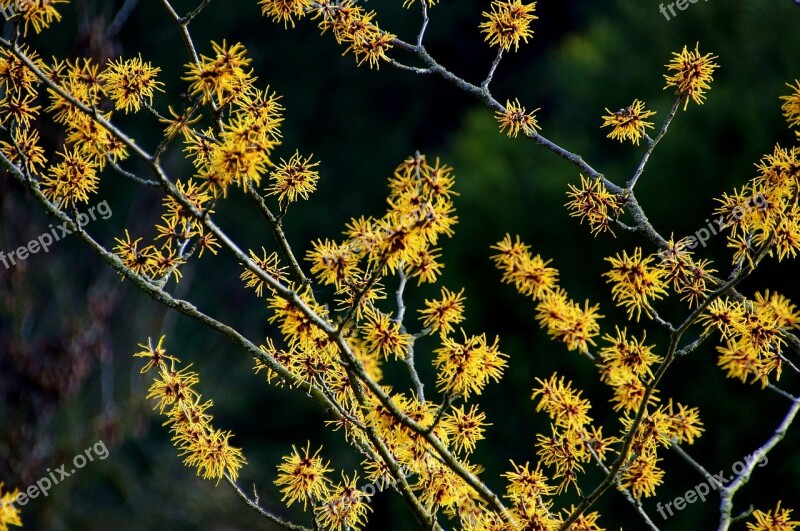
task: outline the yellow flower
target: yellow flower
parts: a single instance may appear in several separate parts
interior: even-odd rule
[[[606,137],[616,139],[620,141],[629,140],[638,146],[640,140],[646,133],[646,128],[653,128],[653,123],[644,120],[656,114],[654,111],[649,111],[644,108],[644,103],[636,98],[631,105],[614,112],[606,108],[607,115],[603,116],[604,122],[601,127],[613,127],[612,131]]]
[[[6,12],[10,11],[14,13],[14,17],[21,17],[24,22],[24,27],[23,36],[27,36],[27,33],[29,25],[33,26],[34,30],[37,34],[52,24],[61,20],[61,16],[55,8],[55,4],[68,3],[68,0],[2,0],[0,6]]]
[[[652,316],[652,309],[650,301],[662,298],[667,292],[665,288],[664,271],[656,266],[652,265],[653,256],[642,257],[641,248],[636,248],[632,256],[628,256],[624,250],[622,255],[604,259],[612,264],[611,270],[603,275],[612,285],[612,298],[621,306],[627,308],[629,319],[635,314],[638,322],[643,309],[648,316]]]
[[[5,484],[0,481],[0,531],[8,531],[8,526],[13,526],[22,527],[23,525],[20,515],[20,511],[14,504],[19,493],[18,489],[11,491],[4,491]]]
[[[781,108],[790,127],[792,127],[800,125],[800,81],[795,80],[795,85],[787,84],[788,87],[793,90],[792,94],[785,96],[781,96],[780,99],[784,101]]]
[[[551,476],[562,480],[555,489],[555,494],[560,494],[572,485],[580,495],[581,491],[577,482],[579,473],[584,471],[582,463],[588,462],[591,456],[586,447],[579,432],[571,429],[559,430],[551,424],[551,435],[537,434],[537,451],[540,463],[556,468]]]
[[[689,51],[685,45],[681,53],[673,53],[673,58],[666,66],[669,71],[673,71],[673,75],[664,75],[666,82],[665,88],[674,87],[676,95],[685,99],[684,111],[688,105],[689,98],[698,104],[702,104],[705,97],[705,91],[710,88],[713,71],[719,66],[712,61],[718,57],[710,54],[701,55],[699,51],[699,42],[694,51]]]
[[[185,454],[184,464],[197,468],[197,475],[202,475],[204,479],[215,479],[219,480],[227,473],[233,480],[237,479],[239,470],[246,462],[240,449],[229,445],[228,441],[232,437],[232,433],[219,430],[212,429],[201,433],[195,438],[184,445],[182,454]]]
[[[584,302],[583,307],[568,298],[566,293],[561,287],[544,294],[536,307],[536,318],[542,328],[546,328],[549,336],[564,343],[569,350],[577,350],[581,352],[588,352],[589,345],[595,345],[593,338],[599,334],[600,327],[597,319],[604,317],[598,313],[599,305],[590,306],[588,300]]]
[[[362,327],[364,335],[364,344],[367,349],[374,352],[378,352],[385,357],[392,355],[396,358],[401,358],[405,356],[406,351],[410,345],[412,340],[410,335],[402,332],[399,323],[391,321],[390,316],[374,309],[367,309],[365,313],[366,315],[366,321]]]
[[[570,531],[604,531],[604,528],[600,527],[597,521],[600,517],[600,515],[596,510],[591,512],[585,512],[579,516],[569,528]],[[577,508],[573,504],[567,509],[566,507],[562,512],[562,520],[556,525],[559,525],[575,512]]]
[[[190,82],[190,94],[202,96],[202,103],[214,101],[219,105],[227,104],[233,99],[240,97],[253,83],[252,73],[245,70],[252,60],[245,56],[246,50],[242,44],[238,43],[228,47],[224,40],[221,45],[212,41],[212,47],[215,53],[213,58],[201,54],[199,63],[189,63],[186,67],[188,71],[183,80]]]
[[[576,187],[571,184],[568,185],[570,190],[567,195],[571,200],[564,205],[570,210],[570,217],[581,217],[581,224],[585,219],[589,223],[591,232],[596,235],[604,231],[611,231],[611,224],[623,211],[624,198],[610,193],[600,178],[587,179],[581,173],[581,187]]]
[[[352,51],[356,58],[359,67],[365,62],[369,63],[370,68],[374,67],[379,68],[380,62],[387,60],[386,52],[392,47],[392,42],[396,37],[395,35],[382,30],[375,24],[370,23],[365,31],[354,32],[345,38],[350,43],[345,52]]]
[[[489,42],[491,46],[498,46],[506,51],[510,51],[512,47],[517,51],[520,41],[526,42],[533,34],[529,24],[538,17],[533,14],[536,6],[536,2],[522,4],[521,0],[500,1],[493,0],[491,7],[491,12],[483,12],[483,17],[489,19],[480,25],[481,30],[485,35],[485,40]]]
[[[127,228],[125,231],[125,239],[115,238],[117,244],[114,249],[114,253],[119,257],[125,267],[131,270],[136,274],[144,274],[148,272],[151,264],[150,258],[153,247],[149,246],[140,248],[141,237],[132,241]]]
[[[274,252],[268,255],[266,250],[262,246],[262,252],[263,258],[258,257],[251,249],[249,252],[251,259],[264,271],[272,278],[282,283],[286,282],[286,277],[284,273],[285,267],[280,267],[278,254]],[[274,294],[273,288],[265,283],[259,276],[248,268],[245,269],[240,276],[242,281],[246,282],[245,287],[249,288],[253,288],[258,296],[262,296],[265,284],[270,290]]]
[[[548,381],[535,378],[539,386],[534,389],[531,399],[540,398],[535,410],[539,411],[544,410],[554,422],[556,426],[568,429],[580,430],[592,420],[588,415],[591,405],[589,401],[580,397],[581,391],[574,391],[569,383],[564,383],[563,377],[558,378],[555,372]]]
[[[443,287],[441,289],[442,298],[439,300],[425,300],[425,308],[419,311],[423,318],[423,324],[425,328],[430,328],[431,332],[439,331],[442,336],[446,335],[453,331],[453,324],[457,324],[463,321],[464,302],[463,289],[457,293],[450,292],[447,288]]]
[[[9,122],[22,129],[26,130],[30,127],[31,121],[35,120],[41,107],[34,104],[37,98],[34,94],[17,92],[19,93],[11,94],[6,93],[0,102],[0,124],[5,124]]]
[[[38,76],[15,55],[10,52],[5,47],[0,50],[0,88],[7,88],[9,93],[16,93],[24,91],[30,94],[36,94],[35,86],[40,82]],[[28,57],[35,66],[41,69],[46,69],[45,65],[37,53],[26,45],[21,45],[20,50],[24,55]],[[3,0],[7,2],[10,0]]]
[[[22,169],[36,176],[40,174],[40,169],[44,168],[47,161],[44,150],[39,144],[40,139],[38,130],[34,129],[27,129],[15,128],[12,134],[12,138],[16,144],[10,142],[0,141],[0,150],[12,163],[17,164],[17,161],[22,160]]]
[[[540,255],[533,256],[528,245],[521,242],[518,235],[515,242],[507,233],[504,239],[490,248],[500,252],[492,257],[497,268],[503,272],[502,282],[514,284],[519,293],[525,296],[529,296],[536,300],[550,293],[557,288],[558,270],[552,267],[548,267],[552,260],[543,260]]]
[[[334,531],[339,531],[343,529],[350,529],[357,531],[365,527],[367,511],[372,510],[363,499],[367,498],[365,493],[357,488],[358,477],[355,473],[351,479],[342,473],[342,482],[332,487],[327,497],[322,504],[315,507],[315,513],[323,528]]]
[[[616,337],[606,334],[603,338],[609,345],[599,351],[599,356],[607,366],[618,366],[627,370],[640,377],[647,376],[653,378],[652,365],[660,362],[661,358],[652,352],[653,346],[645,346],[646,332],[641,340],[627,337],[627,328],[620,329],[616,326]]]
[[[640,456],[634,460],[632,464],[622,472],[620,479],[620,487],[630,489],[632,496],[636,499],[643,497],[647,498],[654,495],[656,487],[663,483],[664,471],[657,466],[659,459]]]
[[[506,355],[499,352],[497,345],[497,337],[492,345],[488,345],[485,335],[467,337],[462,329],[463,342],[458,342],[447,337],[442,338],[442,346],[433,352],[437,355],[433,363],[438,370],[437,386],[445,392],[467,399],[471,393],[480,394],[489,380],[499,381],[506,365]]]
[[[269,195],[277,195],[282,203],[294,202],[299,198],[308,199],[309,194],[315,191],[320,174],[314,169],[321,163],[312,161],[312,156],[302,157],[297,150],[288,162],[281,158],[280,163],[270,174],[271,184],[269,190]]]
[[[166,336],[161,336],[157,344],[153,347],[152,339],[148,338],[148,345],[138,344],[143,350],[133,355],[137,357],[147,358],[147,362],[140,372],[143,374],[149,371],[151,368],[156,367],[160,370],[167,370],[166,360],[169,360],[174,363],[180,361],[176,358],[166,354],[163,344]]]
[[[516,138],[520,130],[527,136],[533,135],[537,131],[541,129],[536,119],[535,114],[539,109],[526,113],[526,109],[515,98],[514,102],[508,99],[504,110],[495,112],[495,116],[500,124],[500,131],[502,132],[508,129],[507,136]]]
[[[135,112],[139,110],[143,101],[147,100],[148,103],[152,104],[153,92],[157,90],[164,92],[160,87],[164,84],[155,80],[160,68],[154,67],[148,62],[144,62],[140,56],[129,60],[120,59],[116,62],[109,61],[105,71],[100,75],[100,79],[104,83],[106,92],[113,101],[117,110],[124,109],[126,113],[131,110]]]
[[[348,283],[352,283],[360,272],[358,268],[359,257],[350,251],[349,247],[346,243],[340,245],[335,242],[326,239],[313,242],[313,249],[307,252],[306,259],[312,264],[311,273],[316,275],[320,282],[326,285],[333,284],[339,289]]]
[[[700,436],[704,430],[699,417],[699,412],[697,408],[690,408],[678,403],[677,406],[677,412],[673,412],[673,403],[670,398],[666,410],[667,414],[671,423],[670,430],[670,438],[675,438],[679,444],[693,444],[694,440]]]
[[[750,531],[792,531],[800,525],[800,521],[791,521],[790,516],[793,511],[792,509],[781,508],[781,501],[779,501],[774,510],[765,512],[760,510],[755,510],[753,513],[754,522],[747,522],[747,529]]]
[[[98,188],[99,179],[96,165],[79,152],[78,148],[74,147],[71,151],[66,147],[59,155],[63,160],[50,168],[49,174],[43,177],[41,183],[44,195],[50,200],[59,204],[62,208],[82,202],[86,203],[89,199],[89,194],[95,193]]]
[[[281,488],[283,495],[280,501],[287,501],[287,506],[291,506],[294,502],[302,501],[305,510],[309,502],[314,505],[328,498],[330,493],[330,480],[325,474],[332,471],[319,455],[322,449],[318,449],[312,456],[309,452],[310,446],[310,441],[302,453],[294,446],[290,455],[284,457],[281,464],[277,468],[279,473],[274,483]]]
[[[154,398],[158,400],[157,407],[162,414],[167,406],[175,405],[179,406],[192,403],[198,396],[197,392],[193,389],[193,385],[199,381],[198,374],[192,371],[188,371],[191,365],[179,370],[174,369],[175,362],[172,362],[171,367],[168,369],[164,366],[159,367],[159,373],[149,390],[147,398]]]
[[[259,4],[262,10],[262,14],[271,18],[273,22],[283,22],[286,28],[289,24],[295,27],[294,17],[301,18],[314,6],[314,0],[260,0]]]
[[[541,463],[538,463],[536,469],[532,471],[529,470],[530,463],[527,463],[523,466],[519,466],[512,459],[513,472],[507,472],[502,475],[510,482],[506,489],[506,498],[513,500],[537,501],[545,497],[551,496],[554,490],[552,486],[547,483],[547,477],[540,469]]]
[[[476,406],[473,404],[467,412],[464,406],[460,407],[453,407],[451,412],[444,416],[442,420],[442,427],[446,434],[451,437],[455,448],[459,451],[470,453],[475,449],[476,443],[484,438],[484,426],[491,425],[485,422],[485,414],[478,411]]]

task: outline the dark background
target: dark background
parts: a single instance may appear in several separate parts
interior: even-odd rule
[[[261,17],[254,1],[214,2],[191,26],[199,53],[211,54],[210,40],[245,43],[260,83],[282,94],[286,118],[279,155],[288,158],[297,148],[322,160],[320,187],[310,200],[293,206],[286,219],[288,235],[300,257],[315,238],[337,237],[350,217],[383,213],[387,177],[398,163],[416,150],[455,166],[459,222],[454,239],[443,242],[444,286],[466,290],[468,331],[498,335],[511,360],[502,383],[489,386],[479,402],[493,424],[474,457],[487,468],[482,477],[499,493],[510,460],[535,462],[535,434],[550,429],[529,398],[535,380],[559,371],[593,399],[592,417],[613,434],[619,425],[590,363],[549,340],[533,321],[534,305],[501,283],[488,249],[507,232],[518,235],[561,270],[561,283],[574,299],[601,303],[603,334],[618,323],[638,332],[645,328],[663,355],[664,337],[650,322],[627,323],[600,277],[607,265],[602,258],[640,244],[648,253],[654,248],[639,235],[593,236],[564,209],[566,185],[580,181],[576,168],[529,142],[500,135],[490,110],[443,80],[394,70],[359,68],[329,34],[320,37],[314,22],[305,20],[289,31]],[[144,398],[150,380],[139,375],[140,363],[130,358],[138,343],[166,333],[168,350],[199,370],[203,395],[214,400],[215,426],[233,430],[250,463],[242,470],[241,485],[257,485],[264,506],[305,522],[297,507],[282,510],[272,481],[281,456],[310,439],[337,468],[352,472],[359,460],[340,436],[323,428],[324,415],[301,393],[267,386],[262,375],[253,375],[251,359],[224,338],[162,308],[113,273],[73,236],[0,276],[0,481],[23,488],[102,438],[111,451],[107,460],[93,463],[23,509],[26,530],[272,529],[224,487],[202,480],[180,463],[165,429]],[[705,226],[714,208],[714,198],[753,177],[755,163],[778,142],[789,147],[796,139],[781,117],[779,96],[790,92],[784,84],[800,77],[800,8],[788,0],[739,0],[699,2],[667,22],[653,0],[539,2],[534,40],[502,61],[492,89],[497,100],[518,97],[528,109],[538,107],[544,135],[579,154],[618,185],[628,180],[644,148],[609,140],[599,128],[604,108],[619,109],[639,97],[663,120],[673,100],[663,88],[664,63],[685,44],[720,56],[707,104],[679,113],[636,188],[639,200],[661,234],[688,235]],[[661,396],[698,407],[707,432],[689,451],[713,472],[726,471],[766,440],[790,404],[775,394],[727,379],[717,367],[713,341],[678,362],[664,379]],[[106,30],[122,2],[81,2],[64,9],[65,21],[33,40],[42,55],[142,56],[160,67],[168,93],[155,99],[158,110],[179,104],[186,55],[180,38],[158,2],[140,2],[117,34],[109,37]],[[237,262],[222,253],[188,265],[176,293],[258,341],[271,333],[265,303],[241,286]],[[432,54],[455,73],[475,82],[483,78],[495,53],[483,43],[477,26],[489,1],[446,1],[432,9],[426,44]],[[148,240],[161,213],[160,196],[107,171],[96,201],[107,199],[114,213],[110,220],[93,222],[87,229],[108,247],[127,228]],[[735,514],[749,507],[772,508],[778,499],[800,510],[800,439],[794,429],[736,498]],[[654,508],[693,488],[702,478],[672,452],[663,452],[666,482],[644,505],[661,529],[716,529],[718,498],[697,502],[664,523]],[[45,231],[51,221],[8,175],[0,176],[0,250],[14,249]],[[257,213],[235,191],[218,209],[217,219],[243,247],[276,249]],[[799,299],[797,263],[768,261],[741,288],[747,294],[769,288]],[[413,41],[420,19],[417,9],[403,10],[401,0],[369,1],[382,27]],[[414,529],[412,516],[396,495],[378,495],[367,529]],[[644,527],[627,502],[612,490],[596,505],[606,529]],[[158,126],[148,116],[115,117],[148,150],[157,143]],[[697,255],[713,259],[720,273],[727,274],[731,258],[720,235]],[[435,379],[430,363],[434,341],[421,341],[416,358],[431,393]],[[406,299],[413,311],[440,289],[412,282]],[[185,178],[190,168],[173,149],[167,163],[172,175]],[[659,306],[661,314],[677,321],[686,310],[674,299]],[[795,394],[800,391],[796,376],[786,371],[779,385]],[[403,387],[404,368],[390,362],[387,377]],[[591,468],[581,485],[589,492],[602,476]],[[405,53],[393,52],[394,58],[413,63]],[[175,2],[180,13],[195,3]]]

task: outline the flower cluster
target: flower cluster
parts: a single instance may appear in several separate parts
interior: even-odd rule
[[[212,405],[212,401],[203,401],[195,386],[199,380],[197,373],[189,370],[190,366],[177,370],[176,365],[180,361],[167,353],[163,346],[164,336],[155,345],[150,339],[147,344],[138,345],[143,349],[133,355],[147,360],[142,373],[155,369],[157,373],[146,397],[158,401],[154,407],[167,419],[164,424],[169,426],[173,436],[173,442],[183,456],[186,466],[197,468],[197,474],[207,479],[237,478],[239,470],[246,462],[239,449],[228,444],[233,433],[214,428],[211,423],[213,419],[208,410]]]
[[[739,379],[743,382],[759,383],[765,388],[774,372],[776,381],[780,376],[783,363],[781,353],[785,344],[784,333],[790,330],[800,328],[800,314],[795,305],[781,294],[767,292],[755,294],[755,300],[747,300],[739,301],[728,298],[719,298],[711,303],[701,318],[707,332],[717,330],[725,344],[716,348],[719,354],[718,363],[726,372],[728,377]]]
[[[374,20],[377,14],[373,11],[367,11],[350,0],[320,0],[316,1],[306,0],[261,0],[262,13],[276,22],[283,22],[284,26],[295,25],[294,18],[302,18],[309,14],[319,21],[319,28],[323,33],[330,28],[337,42],[346,46],[345,53],[353,52],[359,66],[365,62],[371,67],[379,67],[381,61],[387,61],[386,53],[392,46],[394,35],[381,29]],[[411,0],[405,3],[410,6]]]
[[[599,306],[590,306],[588,299],[583,306],[569,299],[565,290],[557,285],[558,270],[548,266],[551,260],[545,261],[538,255],[533,256],[528,245],[521,242],[518,236],[514,242],[508,234],[504,239],[491,248],[499,252],[492,257],[497,268],[503,272],[503,282],[515,285],[518,292],[536,301],[537,319],[542,327],[546,329],[551,337],[564,343],[569,350],[588,352],[589,345],[595,345],[593,338],[599,334],[598,319],[604,317],[598,313]]]
[[[728,232],[728,247],[734,250],[734,263],[752,266],[759,255],[776,256],[779,261],[795,257],[800,249],[800,207],[797,200],[800,189],[800,147],[786,148],[776,145],[772,153],[765,155],[757,165],[757,174],[742,187],[716,200],[721,204],[714,212],[725,220],[724,227]]]
[[[570,217],[581,217],[581,224],[584,220],[588,221],[592,234],[598,234],[605,231],[613,232],[611,225],[623,213],[624,197],[610,193],[601,179],[588,179],[581,175],[581,183],[580,187],[568,184],[570,191],[566,193],[570,200],[566,205],[570,212]]]

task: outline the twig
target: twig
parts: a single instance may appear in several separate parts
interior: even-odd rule
[[[112,38],[118,35],[118,34],[129,18],[138,3],[138,0],[126,0],[117,12],[109,25],[106,33],[108,38]]]
[[[771,383],[766,386],[771,390],[793,402],[800,399],[783,390]]]
[[[654,523],[642,506],[641,501],[634,498],[628,489],[623,487],[618,477],[615,480],[617,488],[626,499],[630,503],[645,522],[645,523],[652,531],[661,531]],[[607,466],[603,463],[590,443],[586,443],[586,446],[589,450],[593,458],[607,476],[611,473]]]
[[[131,172],[125,170],[115,162],[111,158],[109,155],[106,155],[106,160],[109,164],[116,172],[125,177],[133,181],[146,186],[155,187],[160,187],[161,185],[156,181],[151,180],[139,177]]]
[[[425,402],[424,391],[424,386],[416,369],[414,355],[414,338],[408,346],[405,353],[404,360],[415,388],[418,400],[421,402]],[[406,329],[403,323],[405,317],[406,309],[404,301],[404,291],[407,285],[407,276],[401,263],[398,267],[398,274],[399,282],[398,287],[395,293],[398,310],[396,321],[400,326],[401,332],[406,333]]]
[[[679,342],[682,336],[714,300],[731,289],[753,271],[752,269],[742,270],[738,274],[708,296],[670,335],[670,343],[665,357],[653,378],[647,385],[635,418],[623,442],[623,447],[617,459],[610,468],[611,474],[594,489],[577,507],[559,528],[559,531],[567,531],[570,527],[612,484],[626,462],[638,428],[643,419],[653,393],[666,371],[674,360]],[[762,249],[762,257],[766,249]]]
[[[229,475],[227,472],[224,476],[227,482],[241,499],[251,508],[260,515],[281,527],[295,531],[312,531],[311,529],[303,526],[286,521],[264,509],[259,504],[258,496],[256,495],[255,499],[250,499],[247,495]]]
[[[422,47],[424,35],[429,23],[428,6],[428,0],[420,0],[421,7],[421,11],[423,20],[419,33],[417,37],[417,46]]]
[[[673,439],[673,443],[670,448],[688,463],[693,468],[700,473],[700,474],[708,482],[711,487],[720,482],[711,474],[698,462],[687,453],[682,447],[678,445],[677,441]]]
[[[503,48],[499,48],[496,56],[492,63],[489,71],[487,76],[481,84],[481,88],[484,90],[488,90],[489,86],[492,81],[497,68],[503,56]]]
[[[684,97],[680,97],[674,103],[668,115],[665,119],[661,128],[657,136],[653,139],[648,138],[648,146],[633,176],[626,185],[627,190],[633,190],[639,178],[642,174],[649,159],[656,146],[659,142],[666,134],[670,124],[674,117]]]
[[[757,459],[752,459],[747,462],[745,467],[732,482],[721,490],[721,495],[720,510],[721,516],[718,531],[727,531],[733,520],[731,514],[733,507],[733,498],[736,493],[749,479],[756,465]],[[780,424],[768,441],[756,450],[753,454],[761,457],[765,456],[770,451],[783,439],[785,435],[800,409],[800,398],[796,398]]]
[[[406,65],[392,58],[388,58],[387,62],[398,69],[413,72],[413,73],[423,75],[433,73],[429,68],[422,68]]]
[[[245,189],[245,193],[255,204],[265,219],[278,243],[284,257],[288,262],[295,280],[301,287],[310,284],[310,280],[305,275],[291,248],[280,221],[272,212],[264,199],[255,189],[252,183],[248,182]]]

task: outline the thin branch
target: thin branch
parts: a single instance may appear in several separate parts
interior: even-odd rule
[[[424,386],[416,369],[414,355],[414,339],[412,339],[405,352],[404,360],[415,388],[418,400],[421,402],[425,402],[424,391]],[[406,333],[406,329],[403,323],[405,317],[406,307],[404,301],[404,291],[407,285],[407,276],[401,263],[398,268],[399,285],[395,293],[398,310],[396,321],[399,325],[402,333]]]
[[[793,402],[799,400],[800,398],[796,397],[774,385],[770,383],[766,386],[771,390]]]
[[[428,0],[420,0],[421,7],[421,11],[423,20],[419,33],[417,37],[417,46],[420,47],[423,45],[423,41],[424,35],[429,23],[428,6]]]
[[[656,146],[659,142],[666,134],[670,124],[674,117],[683,98],[682,96],[675,101],[658,134],[654,139],[648,139],[648,147],[639,164],[633,176],[626,185],[627,190],[633,190],[639,178],[642,174],[649,159]]]
[[[286,521],[264,509],[260,506],[257,494],[253,500],[246,494],[230,476],[227,472],[224,476],[227,482],[241,499],[251,508],[260,515],[277,525],[286,529],[297,531],[312,531],[311,529],[303,526]]]
[[[422,68],[406,65],[392,58],[388,58],[387,62],[398,69],[413,72],[413,73],[422,75],[427,74],[431,74],[432,70],[428,68]]]
[[[683,334],[700,316],[710,304],[720,296],[730,290],[752,272],[753,268],[740,270],[738,274],[712,293],[671,333],[670,342],[666,355],[653,378],[647,385],[639,407],[633,422],[623,442],[623,447],[617,459],[610,468],[611,474],[594,489],[578,506],[559,528],[559,531],[567,531],[570,527],[611,485],[617,477],[626,462],[639,426],[643,420],[652,395],[663,376],[675,358],[677,347]],[[766,253],[767,245],[761,250],[760,258]]]
[[[642,518],[647,526],[653,531],[660,531],[659,529],[652,520],[642,506],[641,501],[634,498],[628,489],[622,486],[620,479],[618,477],[615,479],[616,487]],[[587,447],[596,463],[597,463],[607,476],[611,473],[608,468],[599,457],[591,444],[586,444]]]
[[[427,65],[430,72],[438,75],[462,90],[477,97],[494,111],[503,112],[505,107],[493,97],[488,89],[475,85],[452,73],[436,61],[427,51],[424,46],[416,46],[395,38],[392,42],[393,46],[416,55]],[[532,130],[527,129],[525,133],[527,137],[537,144],[555,153],[575,165],[583,172],[594,178],[600,178],[609,190],[617,194],[623,193],[623,188],[609,181],[601,174],[584,161],[582,157],[565,149]]]
[[[295,280],[301,286],[309,285],[310,281],[305,275],[299,262],[293,252],[283,229],[281,222],[272,212],[263,197],[257,192],[252,183],[248,182],[245,189],[245,193],[254,202],[271,229],[284,257],[288,262]]]
[[[192,21],[195,18],[213,1],[211,0],[203,0],[199,5],[185,16],[180,19],[180,24],[184,26],[188,26]]]
[[[673,440],[673,444],[670,448],[689,464],[693,468],[712,486],[720,482],[698,462],[687,453],[682,447],[678,445],[676,440]]]
[[[373,426],[367,425],[366,435],[375,447],[397,482],[402,496],[410,506],[418,522],[424,528],[431,528],[437,531],[444,531],[436,520],[435,515],[426,510],[412,490],[406,479],[405,475],[383,440],[377,434]],[[358,378],[354,372],[352,365],[346,368],[357,400],[362,409],[369,407],[367,398]]]
[[[759,459],[752,458],[745,463],[745,467],[732,482],[721,490],[721,497],[720,508],[721,516],[718,531],[727,531],[733,520],[731,513],[733,509],[733,498],[738,490],[748,481]],[[797,397],[781,422],[772,435],[769,440],[756,450],[752,455],[762,458],[768,454],[784,437],[800,409],[800,398]]]
[[[120,166],[108,155],[106,155],[106,160],[113,169],[122,176],[127,178],[139,184],[151,187],[159,187],[161,186],[159,182],[139,177],[131,172],[126,171]]]
[[[492,81],[497,68],[503,56],[503,47],[499,48],[496,56],[492,63],[489,71],[487,76],[481,84],[481,88],[488,91],[489,86]]]
[[[106,33],[109,38],[117,36],[129,18],[138,3],[138,0],[126,0],[117,12],[109,26]]]

